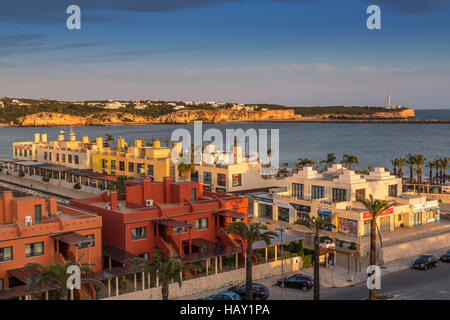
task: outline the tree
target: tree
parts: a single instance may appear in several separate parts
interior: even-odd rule
[[[333,216],[328,216],[326,217],[318,215],[319,216],[306,217],[295,222],[297,223],[306,227],[311,231],[314,236],[314,300],[320,300],[320,264],[319,260],[320,254],[320,235],[323,230],[328,230],[335,227],[332,223]]]
[[[71,274],[67,272],[68,268],[73,265],[79,266],[82,274],[87,274],[93,271],[89,265],[84,265],[80,266],[79,263],[69,261],[64,264],[65,265],[57,263],[50,265],[44,267],[44,266],[38,263],[29,263],[25,265],[25,268],[37,268],[40,272],[38,276],[40,278],[36,281],[44,287],[51,282],[55,283],[58,288],[59,297],[63,300],[67,300],[68,292],[67,281]]]
[[[246,296],[247,300],[253,300],[252,287],[252,269],[253,265],[252,261],[253,251],[253,244],[258,241],[263,240],[269,246],[271,242],[271,238],[278,237],[278,235],[271,231],[266,231],[262,232],[263,226],[259,223],[252,224],[248,225],[244,222],[240,221],[236,221],[231,223],[224,231],[229,234],[233,234],[239,237],[243,241],[246,255]]]
[[[106,135],[105,143],[107,147],[110,147],[111,143],[115,141],[114,137],[110,134],[106,134],[105,137]]]
[[[352,165],[355,164],[359,164],[359,162],[358,158],[354,155],[344,154],[342,161],[343,164],[350,170],[352,170]]]
[[[413,179],[413,173],[415,162],[415,158],[413,154],[408,154],[405,161],[407,165],[409,167],[410,175],[409,174],[410,181],[408,182],[412,183]]]
[[[189,154],[180,153],[180,157],[178,166],[177,166],[179,174],[181,175],[182,180],[186,181],[190,178],[191,172],[192,174],[195,170],[194,157],[194,146],[195,145],[191,144],[190,156]]]
[[[370,215],[370,265],[375,266],[377,265],[376,244],[376,231],[378,227],[376,221],[379,216],[388,209],[394,206],[395,202],[390,201],[378,200],[374,199],[372,194],[368,199],[360,198],[356,200],[361,202],[369,213]],[[370,289],[369,296],[369,300],[376,300],[376,288],[372,288],[374,289]]]
[[[436,163],[436,162],[431,160],[427,162],[426,166],[429,170],[429,184],[433,184],[433,169],[436,168],[437,170]]]
[[[177,282],[181,288],[182,282],[182,271],[194,268],[190,266],[183,265],[182,261],[178,258],[169,258],[164,260],[161,253],[158,248],[153,255],[153,260],[151,261],[143,259],[139,259],[137,264],[134,269],[141,271],[150,273],[153,276],[158,278],[161,285],[161,292],[163,300],[168,300],[169,294],[169,284],[173,282]]]
[[[321,159],[320,164],[324,163],[325,164],[324,171],[326,167],[327,168],[328,168],[332,166],[336,160],[336,158],[333,153],[329,153],[328,155],[327,153],[327,158],[324,160],[322,160]]]
[[[446,173],[450,162],[450,158],[444,157],[443,158],[439,158],[440,167],[442,168],[442,184],[445,185],[446,181]]]
[[[402,169],[406,164],[405,159],[403,158],[398,158],[397,166],[398,168],[398,177],[402,178],[403,180],[403,169]]]
[[[393,166],[393,172],[394,176],[397,176],[397,173],[398,159],[396,158],[392,159],[390,161]]]
[[[414,163],[416,166],[417,178],[418,184],[422,184],[421,183],[423,168],[422,169],[424,162],[425,164],[426,159],[424,155],[425,154],[419,154],[415,153],[414,156]]]

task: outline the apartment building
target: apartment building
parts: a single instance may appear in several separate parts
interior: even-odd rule
[[[114,190],[97,197],[71,200],[70,205],[102,216],[104,226],[103,241],[130,253],[147,259],[152,256],[156,249],[160,249],[164,256],[180,256],[184,262],[188,261],[201,260],[229,253],[241,252],[242,248],[227,234],[222,230],[228,223],[236,219],[248,221],[248,199],[240,197],[204,191],[201,184],[193,182],[172,182],[169,177],[165,177],[162,183],[151,182],[148,178],[141,180],[128,180],[125,194],[118,195]]]
[[[102,148],[92,153],[92,168],[94,172],[115,175],[121,175],[138,178],[143,177],[148,177],[154,181],[158,182],[162,182],[164,177],[168,176],[175,180],[178,176],[176,166],[171,159],[172,148],[166,147],[161,147],[160,141],[154,140],[152,146],[144,146],[144,140],[134,140],[134,146],[128,146],[125,140],[121,138],[117,140],[117,149],[106,148]],[[181,151],[181,145],[177,143],[173,146]]]
[[[415,226],[431,223],[440,222],[440,211],[438,201],[429,199],[423,195],[402,195],[401,179],[392,175],[383,168],[376,168],[367,175],[361,175],[344,168],[339,164],[335,164],[324,173],[319,173],[311,167],[305,167],[291,177],[286,178],[287,191],[283,192],[267,193],[255,193],[248,196],[253,199],[251,206],[255,216],[263,218],[293,223],[305,216],[333,216],[333,223],[337,228],[329,231],[357,238],[370,234],[370,215],[361,203],[356,200],[360,197],[367,198],[371,195],[376,199],[395,201],[395,206],[381,214],[376,220],[382,233],[392,231],[398,228],[411,228]]]
[[[41,198],[28,196],[24,197],[13,197],[12,191],[4,191],[0,200],[0,290],[13,287],[24,286],[24,295],[26,294],[29,274],[36,274],[36,270],[25,268],[28,263],[38,263],[44,266],[56,263],[64,264],[68,261],[78,261],[82,264],[91,264],[94,271],[100,271],[102,267],[102,218],[73,208],[57,205],[56,198],[50,198],[48,202]]]

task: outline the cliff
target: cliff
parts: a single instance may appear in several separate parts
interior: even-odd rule
[[[415,117],[415,113],[414,109],[407,108],[397,111],[382,112],[378,112],[371,114],[326,114],[313,116],[309,118],[322,119],[406,119]]]
[[[79,116],[56,113],[43,112],[28,115],[18,118],[16,126],[28,127],[73,126],[104,125],[135,124],[148,124],[155,123],[178,124],[189,123],[198,120],[210,123],[217,123],[233,121],[280,121],[293,120],[296,118],[292,109],[287,109],[283,110],[254,111],[222,110],[215,111],[205,110],[184,110],[165,115],[155,118],[141,116],[137,116],[132,114],[109,112],[98,113],[86,116]]]

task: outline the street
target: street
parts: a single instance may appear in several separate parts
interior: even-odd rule
[[[450,263],[446,263],[440,262],[438,267],[425,271],[409,269],[389,274],[382,276],[381,283],[381,289],[377,290],[377,295],[389,295],[401,300],[436,300],[441,299],[450,300]],[[368,291],[365,281],[350,287],[340,288],[321,288],[321,300],[356,300],[367,299],[368,295]],[[280,278],[277,276],[254,281],[263,284],[269,288],[270,294],[269,300],[280,300],[282,297],[282,289],[275,282]],[[312,289],[307,292],[297,289],[285,288],[284,293],[285,300],[309,300],[313,298],[313,291]],[[226,290],[227,288],[218,289],[178,298],[180,300],[193,300],[206,297],[213,294]]]

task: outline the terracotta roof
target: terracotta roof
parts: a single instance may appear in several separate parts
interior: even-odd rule
[[[237,212],[225,210],[225,211],[214,212],[215,215],[229,217],[237,219],[245,219],[249,217],[247,214],[245,214]]]
[[[168,227],[177,228],[181,228],[186,227],[191,228],[194,226],[183,221],[179,221],[170,219],[158,219],[156,220],[152,220],[152,222],[158,224],[163,225]]]
[[[94,239],[91,239],[85,236],[78,234],[74,232],[70,232],[70,233],[61,234],[53,236],[52,237],[52,238],[60,241],[69,245],[74,245],[86,243],[92,243]]]
[[[115,261],[122,264],[126,264],[130,263],[135,260],[136,256],[120,248],[119,248],[107,243],[103,243],[103,255],[108,258],[110,258]]]

